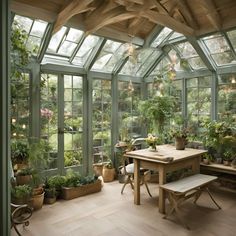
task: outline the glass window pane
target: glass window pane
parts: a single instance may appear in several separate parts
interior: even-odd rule
[[[46,26],[47,28],[47,23],[42,21],[35,21],[31,30],[30,34],[38,37],[42,38],[45,32]]]
[[[64,41],[60,47],[58,51],[58,53],[63,55],[70,56],[71,56],[72,52],[73,52],[77,45],[77,44],[66,41]]]
[[[67,41],[69,41],[77,43],[80,41],[82,34],[83,36],[83,31],[78,30],[73,28],[70,28],[69,32],[66,38]]]
[[[161,44],[161,43],[172,31],[172,30],[166,27],[165,27],[156,38],[156,40],[155,38],[151,45],[151,47],[156,47]]]
[[[50,52],[54,52],[54,53],[56,52],[59,45],[61,41],[64,36],[65,33],[67,29],[68,28],[63,26],[58,32],[53,35],[50,41],[47,51]]]

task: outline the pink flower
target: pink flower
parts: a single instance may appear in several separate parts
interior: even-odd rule
[[[44,108],[40,110],[41,114],[41,116],[49,119],[53,116],[53,111],[50,110],[46,108]]]

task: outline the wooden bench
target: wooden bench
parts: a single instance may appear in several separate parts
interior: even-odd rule
[[[160,186],[160,188],[164,189],[167,194],[167,197],[171,205],[170,209],[169,210],[163,218],[165,218],[165,219],[169,216],[175,211],[180,222],[188,229],[190,229],[185,223],[181,217],[180,216],[180,212],[179,205],[186,200],[192,197],[194,197],[194,202],[195,204],[201,195],[203,190],[205,190],[209,195],[212,200],[218,208],[218,209],[222,209],[221,208],[214,199],[208,188],[209,184],[217,179],[217,177],[209,175],[200,174],[196,174],[191,176],[181,179],[177,181],[171,182]]]

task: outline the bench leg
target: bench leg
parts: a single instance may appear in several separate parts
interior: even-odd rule
[[[170,203],[171,207],[163,218],[166,219],[172,214],[173,214],[174,210],[176,213],[176,215],[181,224],[189,230],[190,229],[188,225],[186,224],[182,218],[180,213],[179,206],[185,199],[186,198],[182,195],[176,196],[176,195],[169,192],[168,191],[167,197]]]
[[[218,208],[218,209],[222,209],[221,208],[217,203],[210,192],[208,188],[206,188],[206,190],[208,193],[211,199],[215,204]]]

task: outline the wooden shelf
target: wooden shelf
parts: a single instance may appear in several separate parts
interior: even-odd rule
[[[234,168],[230,166],[226,166],[222,164],[215,164],[215,163],[207,165],[202,163],[200,165],[202,170],[206,170],[218,172],[230,174],[236,175],[236,168]]]

